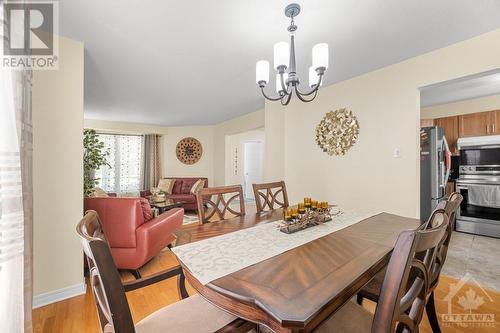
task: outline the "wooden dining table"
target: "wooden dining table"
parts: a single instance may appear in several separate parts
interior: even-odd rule
[[[210,282],[204,285],[198,281],[185,265],[181,262],[187,280],[205,299],[226,311],[244,319],[267,326],[276,332],[309,332],[313,331],[347,302],[379,271],[387,265],[398,236],[403,230],[414,229],[421,225],[419,220],[386,213],[380,213],[350,226]],[[182,245],[252,227],[260,223],[266,223],[282,219],[282,209],[278,209],[258,214],[250,214],[213,223],[186,225],[177,234],[176,246]]]

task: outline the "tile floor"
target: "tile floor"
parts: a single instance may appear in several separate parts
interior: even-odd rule
[[[478,283],[484,287],[500,291],[500,239],[463,233],[459,232],[454,232],[452,236],[447,258],[443,269],[442,274],[450,276],[459,279],[463,277],[468,271]]]

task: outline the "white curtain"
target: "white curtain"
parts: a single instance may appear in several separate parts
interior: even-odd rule
[[[114,192],[121,196],[137,196],[143,187],[143,179],[142,175],[143,169],[143,136],[139,135],[127,135],[105,134],[98,134],[99,139],[104,142],[104,147],[109,150],[110,155],[107,159],[110,166],[102,166],[96,173],[96,178],[100,178],[98,186],[107,192]]]
[[[32,279],[31,242],[32,209],[31,204],[31,137],[30,72],[0,70],[0,317],[0,332],[31,332],[31,320],[32,292],[31,283]]]

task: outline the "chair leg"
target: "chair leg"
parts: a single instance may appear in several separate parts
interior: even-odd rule
[[[433,333],[441,333],[441,332],[436,312],[435,305],[434,296],[434,292],[432,292],[426,304],[426,311]]]
[[[178,277],[178,291],[181,297],[181,299],[184,299],[189,297],[185,284],[185,277],[183,272],[182,269]]]
[[[135,279],[141,279],[142,276],[141,275],[139,270],[137,269],[134,270],[132,269],[127,270],[133,275]]]
[[[357,304],[362,305],[364,297],[359,294],[358,293],[356,297],[357,303]]]

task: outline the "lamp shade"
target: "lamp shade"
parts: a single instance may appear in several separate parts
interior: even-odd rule
[[[329,51],[328,44],[326,43],[320,43],[315,45],[312,49],[312,65],[314,69],[322,68],[327,69],[329,64]]]
[[[261,60],[256,63],[256,83],[258,84],[263,81],[263,82],[268,83],[269,81],[269,62],[265,60]]]
[[[277,74],[276,77],[276,90],[279,94],[280,91],[283,91],[283,86],[282,88],[280,74]],[[283,75],[283,79],[286,89],[286,81],[288,78],[288,73],[284,73]]]
[[[310,68],[309,66],[309,85],[311,88],[316,85],[318,84],[319,76],[314,67],[315,66],[311,66]],[[322,83],[321,81],[320,86],[322,86],[323,82]]]
[[[290,51],[289,44],[286,42],[279,42],[274,45],[274,66],[277,70],[279,66],[283,66],[288,67],[289,63]]]

